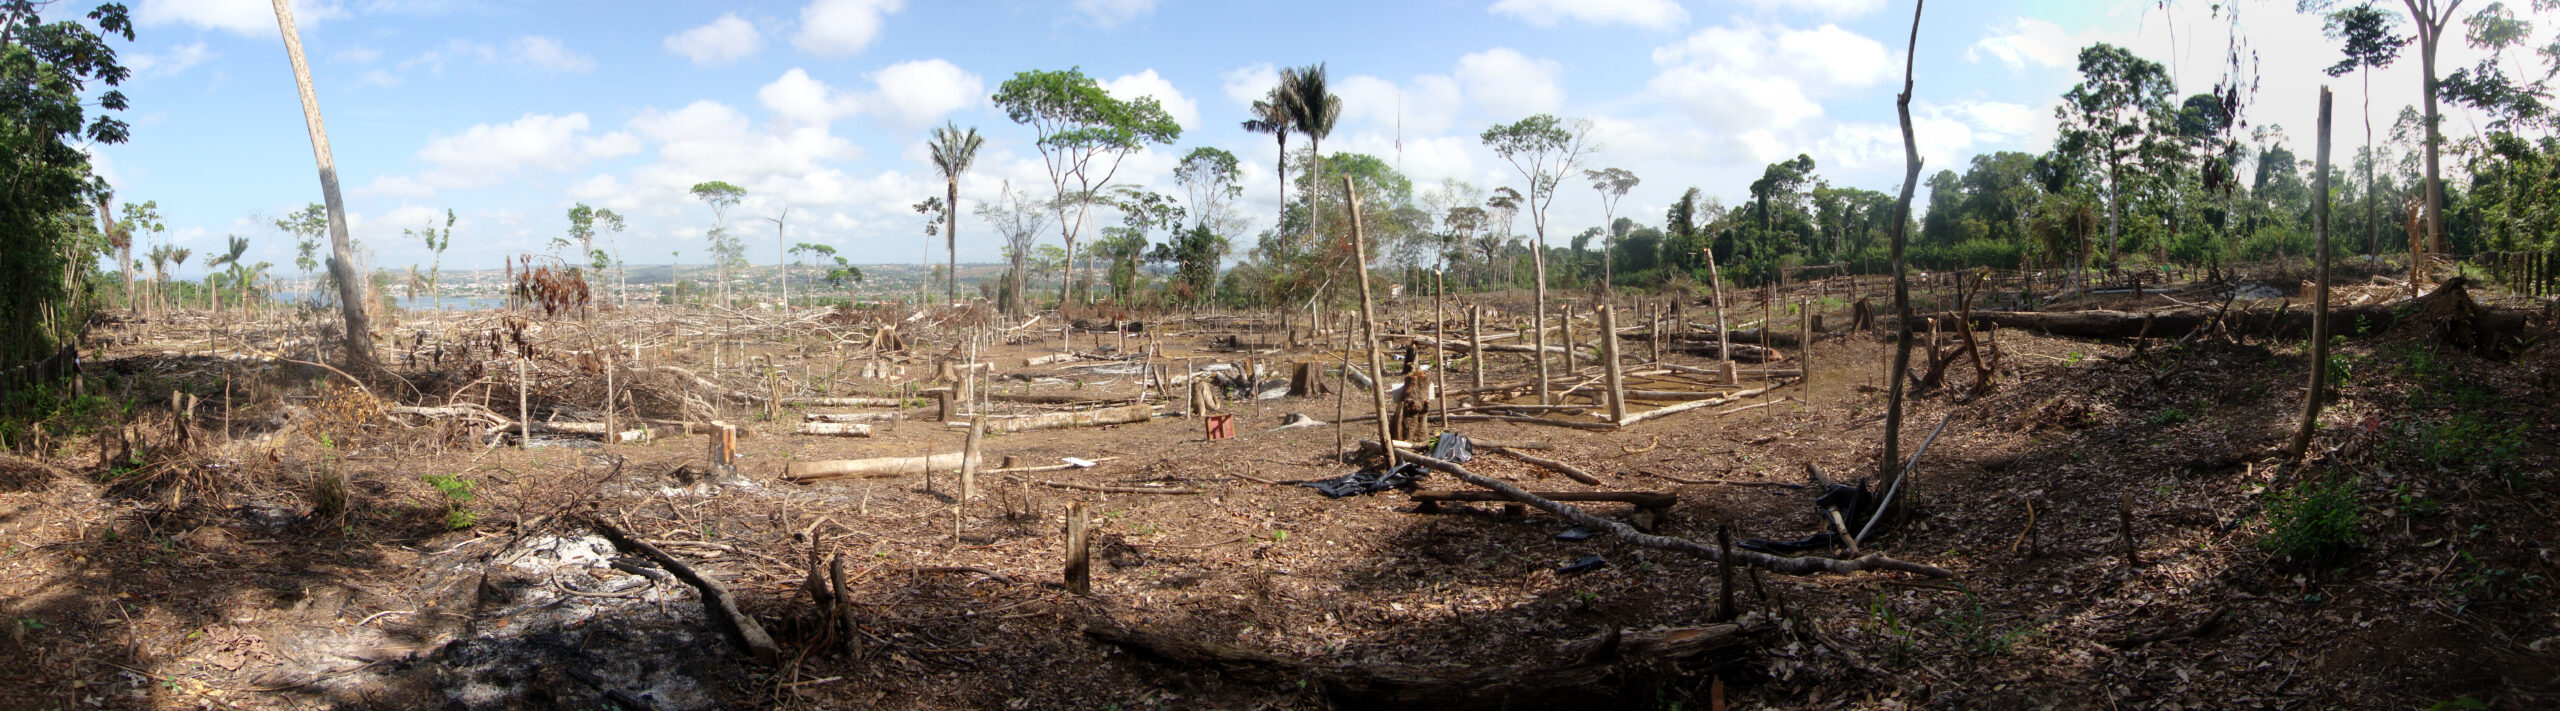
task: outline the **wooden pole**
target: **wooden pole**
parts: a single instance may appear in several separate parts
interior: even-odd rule
[[[1799,370],[1804,374],[1800,377],[1799,384],[1806,384],[1810,382],[1810,374],[1814,369],[1810,358],[1813,340],[1812,312],[1813,302],[1809,300],[1800,300]]]
[[[1434,365],[1433,379],[1441,385],[1436,388],[1437,408],[1440,412],[1442,430],[1447,428],[1449,377],[1446,371],[1445,351],[1447,318],[1445,299],[1445,273],[1439,269],[1434,269],[1435,305],[1434,345],[1433,349]]]
[[[1606,405],[1610,421],[1614,423],[1623,419],[1626,414],[1623,372],[1619,357],[1614,314],[1615,305],[1601,305],[1598,310],[1603,365],[1607,390]]]
[[[2320,93],[2313,218],[2317,247],[2315,309],[2313,314],[2310,355],[2311,364],[2308,387],[2301,421],[2287,451],[2298,457],[2306,452],[2321,410],[2327,368],[2329,320],[2329,287],[2331,254],[2330,235],[2330,204],[2328,175],[2330,148],[2331,107],[2332,95],[2325,85]]]
[[[1067,518],[1067,539],[1064,569],[1065,584],[1071,592],[1080,595],[1090,595],[1089,580],[1089,554],[1087,520],[1083,503],[1078,501],[1069,503]]]
[[[961,466],[961,499],[965,501],[976,496],[975,476],[981,463],[981,447],[985,431],[986,415],[982,412],[972,416],[969,429],[964,446],[964,454]]]
[[[520,354],[517,360],[519,403],[520,449],[530,449],[530,432],[529,401],[527,380],[528,376],[527,359]]]
[[[1365,251],[1365,236],[1360,217],[1359,197],[1350,176],[1343,177],[1354,245],[1354,265],[1358,272],[1362,300],[1361,313],[1364,342],[1374,381],[1370,389],[1378,419],[1377,426],[1380,442],[1393,440],[1382,357],[1377,339],[1375,309]],[[1382,448],[1386,467],[1392,468],[1397,458],[1393,447]],[[1540,384],[1542,392],[1546,387],[1543,377]]]
[[[1731,620],[1736,616],[1733,565],[1720,563],[1718,566],[1720,579],[1719,602],[1716,620]],[[1731,524],[1719,524],[1717,535],[1719,547],[1722,556],[1720,560],[1733,560],[1733,548],[1731,538]]]
[[[1485,387],[1484,354],[1482,342],[1482,305],[1469,305],[1469,323],[1470,349],[1469,354],[1473,375],[1473,387],[1480,389]]]
[[[1565,370],[1567,374],[1575,373],[1578,369],[1576,346],[1573,330],[1573,318],[1572,303],[1566,302],[1558,305],[1560,321],[1561,337],[1563,343]]]

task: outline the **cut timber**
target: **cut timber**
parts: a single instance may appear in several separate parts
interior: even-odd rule
[[[1051,413],[1003,418],[989,418],[986,424],[986,433],[1007,433],[1046,429],[1065,428],[1146,422],[1154,417],[1154,406],[1139,403],[1124,406],[1095,410]]]
[[[1534,456],[1519,452],[1506,447],[1488,446],[1492,451],[1556,472],[1576,481],[1588,485],[1599,486],[1603,483],[1592,475],[1580,469],[1559,461]]]
[[[1306,684],[1343,708],[1628,708],[1655,703],[1636,678],[1665,674],[1672,669],[1714,669],[1748,662],[1759,640],[1775,628],[1765,621],[1697,627],[1626,630],[1615,628],[1566,646],[1562,661],[1514,666],[1464,665],[1455,667],[1393,664],[1366,660],[1324,663],[1236,646],[1231,643],[1145,629],[1121,623],[1105,612],[1084,615],[1084,635],[1166,662],[1176,669],[1239,676],[1259,683]]]
[[[899,398],[868,397],[815,397],[785,399],[785,404],[799,406],[832,407],[901,407],[910,401]]]
[[[799,427],[796,433],[804,435],[856,437],[872,437],[872,426],[868,424],[854,423],[819,422],[804,422]]]
[[[840,478],[874,478],[924,474],[931,470],[957,471],[965,457],[962,451],[915,457],[891,457],[851,460],[828,460],[792,462],[787,465],[783,480],[798,483]]]
[[[1642,533],[1626,524],[1597,517],[1574,507],[1537,496],[1501,481],[1476,474],[1457,464],[1408,451],[1401,454],[1403,460],[1452,475],[1470,484],[1500,493],[1510,500],[1541,509],[1589,529],[1607,531],[1633,544],[1700,555],[1723,563],[1750,565],[1783,574],[1848,573],[1870,570],[1893,570],[1937,577],[1952,577],[1954,573],[1943,568],[1897,560],[1876,553],[1849,560],[1808,557],[1782,557],[1750,551],[1726,551],[1691,540]]]
[[[1633,413],[1615,424],[1620,427],[1628,426],[1650,419],[1654,419],[1692,410],[1717,406],[1740,400],[1765,394],[1778,385],[1770,385],[1755,389],[1737,392],[1727,396],[1713,399],[1696,400],[1638,413]]]
[[[771,664],[779,662],[779,649],[775,642],[754,619],[741,611],[724,586],[718,582],[700,574],[680,560],[653,545],[633,537],[605,520],[590,517],[589,523],[621,550],[646,556],[680,579],[698,589],[710,615],[723,621],[725,626],[760,663]]]
[[[1617,492],[1566,492],[1531,492],[1536,496],[1553,501],[1600,502],[1613,502],[1630,503],[1642,508],[1662,509],[1677,505],[1677,493],[1637,491]],[[1419,490],[1412,493],[1411,500],[1434,502],[1460,502],[1513,501],[1499,492],[1474,490]]]
[[[2146,312],[2095,310],[2057,312],[1973,311],[1969,322],[1976,327],[1991,326],[2037,330],[2056,336],[2091,338],[2133,338],[2145,336],[2146,320],[2150,322],[2148,336],[2154,338],[2181,336],[2212,324],[2215,309],[2179,308]],[[2412,299],[2382,304],[2336,307],[2330,313],[2338,335],[2365,335],[2389,329],[2407,313],[2451,314],[2472,320],[2468,327],[2478,334],[2512,333],[2523,328],[2522,314],[2485,311],[2467,297],[2467,279],[2456,277],[2428,294]],[[2231,312],[2224,315],[2224,326],[2231,332],[2275,336],[2309,333],[2314,314],[2310,311],[2286,309],[2264,313]],[[1954,312],[1914,317],[1915,327],[1925,317],[1953,323],[1962,317]]]
[[[803,418],[805,422],[847,423],[856,422],[869,422],[892,421],[898,419],[898,413],[804,413]]]
[[[1024,358],[1023,367],[1036,367],[1073,360],[1079,357],[1073,353],[1057,353]]]

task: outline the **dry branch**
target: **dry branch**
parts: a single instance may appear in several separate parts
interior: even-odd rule
[[[1875,553],[1849,560],[1808,557],[1782,557],[1749,551],[1724,552],[1705,544],[1685,539],[1641,533],[1626,524],[1598,517],[1571,506],[1542,498],[1501,481],[1474,473],[1457,464],[1412,452],[1404,452],[1400,456],[1408,461],[1455,476],[1470,484],[1500,493],[1511,500],[1535,507],[1593,530],[1604,530],[1637,545],[1696,554],[1725,563],[1750,565],[1783,574],[1848,573],[1872,570],[1892,570],[1937,577],[1952,577],[1952,571],[1930,565],[1901,561]]]
[[[632,536],[600,518],[590,518],[590,524],[620,549],[648,557],[677,577],[699,589],[708,613],[721,619],[726,626],[760,663],[771,664],[779,662],[779,649],[774,641],[753,618],[741,612],[726,588],[716,581],[702,575],[678,559],[653,545]]]

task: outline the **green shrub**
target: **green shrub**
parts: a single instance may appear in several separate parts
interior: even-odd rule
[[[2262,543],[2275,554],[2321,564],[2335,562],[2361,543],[2361,516],[2354,479],[2341,480],[2331,476],[2326,480],[2302,482],[2275,496],[2267,510],[2272,531]]]
[[[2526,425],[2519,423],[2495,423],[2475,412],[2463,412],[2442,423],[2417,426],[2416,436],[2412,439],[2418,458],[2427,465],[2448,469],[2471,467],[2504,467],[2512,464],[2525,445]]]

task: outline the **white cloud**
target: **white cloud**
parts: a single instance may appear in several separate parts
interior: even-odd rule
[[[849,116],[858,111],[860,103],[856,98],[811,77],[801,68],[793,68],[774,81],[760,88],[757,93],[760,103],[790,125],[823,127],[842,117]]]
[[[841,57],[859,53],[878,36],[887,14],[901,12],[906,0],[814,0],[800,12],[801,29],[794,39],[795,45],[808,52],[827,57]]]
[[[705,25],[686,30],[665,38],[662,44],[667,50],[686,57],[698,65],[724,65],[755,54],[761,46],[761,36],[753,25],[730,12]]]
[[[2013,70],[2035,67],[2074,67],[2080,41],[2055,24],[2032,18],[2020,17],[2009,23],[1994,28],[1982,39],[1967,49],[1965,56],[1968,61],[1980,62],[1984,54],[1995,58]]]
[[[1075,0],[1074,7],[1085,19],[1096,27],[1108,29],[1154,12],[1156,0]]]
[[[1833,25],[1802,30],[1745,23],[1707,28],[1676,44],[1657,48],[1651,56],[1664,69],[1647,85],[1650,90],[1686,110],[1692,118],[1719,130],[1740,131],[1751,128],[1785,129],[1824,114],[1820,98],[1870,86],[1893,77],[1898,67],[1880,42]]]
[[[1278,84],[1279,72],[1276,66],[1266,62],[1229,70],[1222,74],[1222,87],[1227,97],[1248,108],[1255,101],[1265,99],[1272,88]]]
[[[367,47],[351,47],[337,52],[332,56],[335,62],[350,64],[369,64],[381,58],[382,54],[380,50]]]
[[[586,134],[591,122],[582,112],[564,115],[529,114],[506,124],[477,124],[457,134],[432,136],[415,156],[433,167],[415,176],[383,176],[361,189],[360,193],[412,197],[430,197],[438,189],[480,187],[495,184],[527,169],[566,170],[597,158],[612,158],[640,151],[638,137],[616,131],[599,136]]]
[[[141,25],[181,24],[251,35],[261,35],[278,31],[278,21],[270,0],[144,0],[135,10],[134,19]],[[338,3],[321,0],[294,0],[292,7],[298,29],[348,15]]]
[[[1553,60],[1533,59],[1507,47],[1462,56],[1457,65],[1456,80],[1464,86],[1466,95],[1480,106],[1496,114],[1519,115],[1554,111],[1564,103],[1565,91],[1560,83],[1561,65]]]
[[[356,82],[358,86],[370,86],[389,87],[398,85],[402,81],[398,76],[388,71],[380,69],[372,69],[360,75]]]
[[[527,67],[549,74],[581,73],[592,70],[595,63],[593,59],[569,49],[557,39],[539,36],[523,36],[512,40],[502,47],[458,38],[448,40],[443,47],[423,52],[400,62],[396,67],[404,71],[423,66],[432,74],[441,75],[449,62],[465,60],[511,67]]]
[[[509,54],[503,59],[529,66],[550,74],[582,73],[591,70],[595,63],[591,58],[569,49],[557,39],[538,36],[525,36],[517,39],[509,45]]]
[[[872,75],[878,94],[876,102],[884,116],[893,117],[902,128],[913,128],[927,125],[954,111],[978,106],[988,94],[982,79],[941,58],[901,62],[887,67]]]
[[[1748,0],[1750,4],[1764,11],[1792,11],[1816,14],[1829,18],[1842,19],[1864,16],[1882,8],[1885,0]]]
[[[1360,122],[1391,130],[1400,124],[1407,135],[1432,135],[1448,130],[1463,107],[1464,95],[1455,79],[1442,75],[1422,75],[1403,87],[1380,78],[1363,75],[1355,75],[1339,81],[1333,90],[1344,99],[1343,121]]]
[[[209,50],[207,44],[202,41],[172,48],[166,53],[134,55],[125,62],[136,76],[164,76],[180,74],[191,68],[211,59],[217,55]]]
[[[1688,12],[1673,0],[1500,0],[1488,9],[1494,14],[1511,16],[1541,27],[1552,26],[1565,18],[1596,25],[1625,24],[1655,29],[1671,29],[1686,23],[1689,18]]]
[[[1169,82],[1151,68],[1138,74],[1128,75],[1101,82],[1101,87],[1117,99],[1131,101],[1143,96],[1151,96],[1157,99],[1167,113],[1186,130],[1198,129],[1200,119],[1197,103],[1186,97]]]

